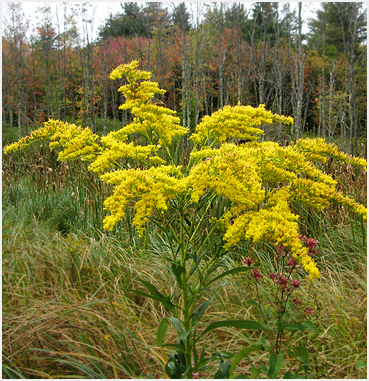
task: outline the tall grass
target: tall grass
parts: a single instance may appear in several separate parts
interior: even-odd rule
[[[146,350],[148,343],[153,344],[154,331],[159,312],[150,302],[133,298],[126,290],[138,287],[136,279],[152,266],[133,248],[123,248],[120,242],[101,234],[99,240],[79,234],[71,233],[66,237],[35,221],[19,231],[17,225],[4,237],[3,248],[3,350],[8,360],[4,363],[12,370],[17,369],[27,377],[63,378],[68,377],[113,378],[117,375],[122,378],[141,378],[157,366],[154,360],[156,354]]]
[[[158,303],[129,291],[142,288],[139,278],[149,281],[160,291],[165,291],[173,282],[158,253],[159,247],[153,247],[148,235],[142,244],[130,222],[130,212],[113,233],[103,232],[102,223],[104,212],[102,203],[111,190],[88,172],[86,163],[77,162],[61,163],[56,160],[56,155],[38,144],[21,153],[3,158],[3,378],[143,378],[156,375],[165,378],[163,367],[167,355],[156,344],[156,331],[165,312]],[[319,336],[305,335],[299,339],[310,349],[313,371],[311,378],[366,378],[366,369],[357,369],[356,364],[366,358],[366,225],[354,215],[334,206],[323,212],[297,207],[295,211],[301,216],[302,234],[319,239],[320,253],[316,259],[323,277],[313,287],[306,280],[301,289],[301,298],[317,307],[312,319],[319,329]],[[252,279],[245,276],[234,276],[220,292],[217,300],[209,309],[205,322],[228,319],[259,319],[258,311],[247,302],[256,297]],[[200,340],[209,356],[217,350],[230,356],[257,339],[257,334],[228,328],[223,330],[216,330]],[[262,241],[257,245],[243,244],[228,255],[223,265],[229,269],[240,264],[244,257],[251,256],[260,263],[261,269],[266,274],[273,271],[275,247]],[[361,202],[366,203],[366,174],[349,166],[342,170],[328,164],[326,171],[335,175],[339,180],[343,191]],[[245,378],[251,374],[249,362],[241,361],[236,371]],[[268,303],[271,291],[261,279],[262,297]],[[259,352],[249,356],[256,365],[265,362],[265,357]],[[212,215],[217,215],[227,202],[223,200],[211,208]],[[175,334],[173,328],[168,327],[168,342],[174,342]],[[211,369],[199,375],[205,379],[215,372]],[[173,156],[180,158],[180,152],[173,152]],[[150,235],[155,237],[155,231],[150,230]]]

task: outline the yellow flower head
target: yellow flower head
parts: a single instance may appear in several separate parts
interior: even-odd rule
[[[220,143],[224,142],[229,138],[247,139],[252,141],[257,140],[258,136],[265,134],[262,130],[256,127],[264,123],[271,124],[275,122],[289,124],[293,123],[293,119],[289,117],[280,116],[269,111],[265,110],[265,105],[260,105],[256,108],[249,106],[244,106],[239,105],[232,107],[227,105],[222,109],[215,112],[210,116],[205,116],[197,127],[196,132],[190,138],[196,143],[205,143],[210,140],[214,140]]]

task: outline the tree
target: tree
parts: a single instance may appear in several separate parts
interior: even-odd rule
[[[134,2],[126,2],[128,3],[121,4],[123,13],[119,13],[115,15],[111,14],[104,24],[99,29],[99,35],[100,41],[105,39],[124,36],[127,37],[134,37],[143,36],[146,34],[142,24],[143,13],[138,3]]]
[[[41,22],[41,26],[37,27],[38,35],[38,43],[43,53],[45,61],[45,69],[46,91],[46,112],[47,118],[52,118],[54,113],[53,110],[52,105],[50,102],[51,98],[50,87],[50,63],[51,57],[50,57],[53,46],[55,42],[56,34],[55,30],[51,24],[51,7],[47,5],[43,7],[39,7],[38,10],[42,16]]]
[[[19,138],[23,136],[22,124],[27,127],[28,123],[27,118],[28,92],[26,77],[25,48],[26,50],[26,35],[29,25],[29,21],[24,14],[21,3],[8,3],[8,9],[9,13],[5,20],[4,34],[8,42],[4,57],[9,66],[5,75],[6,79],[10,80],[11,86],[5,89],[4,95],[5,106],[9,111],[11,127],[13,124],[13,118],[14,108],[16,108],[18,129]]]
[[[251,36],[251,45],[255,52],[254,56],[254,63],[252,61],[254,82],[257,87],[258,97],[258,104],[266,104],[268,101],[268,91],[271,87],[266,84],[269,80],[268,75],[270,64],[268,61],[268,57],[270,57],[270,50],[272,46],[272,41],[275,42],[276,37],[273,26],[275,22],[275,18],[278,11],[278,3],[264,2],[262,3],[255,3],[253,11],[253,20],[254,18],[253,32]]]
[[[185,3],[181,3],[177,6],[174,6],[173,15],[173,20],[174,24],[179,26],[182,34],[182,49],[181,53],[182,69],[182,123],[183,127],[190,127],[191,112],[190,101],[190,76],[189,59],[189,55],[187,43],[187,33],[190,27],[189,22],[189,14],[187,11]]]
[[[302,41],[303,37],[302,32],[302,4],[300,1],[298,5],[297,30],[295,36],[295,50],[293,54],[292,47],[291,37],[288,38],[290,64],[291,78],[292,100],[294,119],[294,125],[295,127],[294,136],[297,141],[301,138],[302,126],[302,121],[303,99],[305,61],[306,56],[303,50],[303,45]],[[288,14],[289,8],[289,3],[286,9]],[[290,18],[293,14],[289,14]]]
[[[329,83],[329,90],[331,98],[335,98],[331,88],[333,78],[332,73],[332,69],[337,66],[337,73],[342,72],[341,68],[344,67],[342,80],[339,81],[336,88],[343,97],[349,97],[341,102],[343,108],[340,122],[341,132],[345,137],[348,128],[349,136],[349,152],[352,154],[354,150],[353,144],[357,145],[358,125],[357,115],[358,111],[358,106],[356,100],[357,94],[358,78],[360,74],[360,70],[365,70],[363,64],[366,57],[366,48],[363,49],[363,44],[366,39],[366,11],[363,10],[362,3],[334,2],[336,3],[323,3],[321,8],[316,13],[316,18],[311,21],[310,26],[312,30],[312,34],[309,43],[316,46],[321,55],[323,64],[322,73],[321,96],[320,117],[323,129],[323,136],[325,136],[325,130],[330,119],[325,117],[327,108],[324,103],[330,98],[325,95],[326,87],[325,83]],[[346,114],[348,114],[348,122],[346,122]],[[347,104],[348,108],[346,113]]]
[[[346,69],[348,73],[348,82],[349,106],[350,136],[349,153],[351,156],[354,152],[353,147],[353,141],[355,138],[356,155],[357,153],[357,121],[356,98],[356,89],[355,54],[358,49],[361,40],[364,33],[363,21],[364,13],[362,13],[362,3],[334,3],[337,8],[342,29],[342,37],[346,62]]]
[[[236,56],[237,89],[237,100],[241,105],[243,102],[243,89],[244,83],[248,80],[243,73],[243,63],[245,59],[242,49],[243,36],[247,14],[244,5],[241,3],[233,3],[231,9],[227,10],[225,15],[226,19],[227,26],[231,27],[232,35],[232,43],[235,39],[235,41],[232,45],[234,49],[232,56]]]

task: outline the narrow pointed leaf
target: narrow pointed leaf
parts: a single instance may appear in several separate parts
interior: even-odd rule
[[[263,346],[258,344],[254,344],[244,348],[240,351],[237,354],[233,360],[229,371],[231,375],[232,373],[240,361],[248,354],[254,351],[262,350],[263,348]]]
[[[309,361],[309,353],[306,347],[304,346],[300,346],[295,348],[295,351],[298,355],[299,356],[298,361],[301,363],[308,363]]]
[[[171,322],[173,326],[179,333],[183,333],[184,331],[182,325],[182,324],[177,318],[171,317],[167,319],[170,321],[171,321]]]
[[[178,338],[182,340],[185,340],[191,332],[191,330],[190,328],[187,332],[183,332],[177,335]]]
[[[241,272],[245,272],[250,270],[254,267],[250,266],[251,267],[241,266],[243,267],[238,267],[227,271],[216,277],[206,284],[205,287],[206,287],[212,283],[228,275],[231,275],[236,274]]]
[[[230,364],[222,360],[219,363],[219,369],[215,374],[213,378],[216,379],[229,379],[230,373],[229,368],[230,370]]]
[[[179,308],[179,307],[170,302],[168,299],[166,299],[159,297],[153,296],[145,293],[138,290],[128,289],[125,290],[128,291],[135,293],[139,295],[144,296],[151,299],[156,300],[162,303],[164,307],[166,307],[169,311],[174,312],[175,310],[175,308]]]
[[[315,325],[311,322],[309,321],[305,321],[300,324],[301,330],[308,330],[312,331],[317,334],[319,334],[319,332]]]
[[[168,329],[168,325],[167,323],[168,319],[167,318],[163,318],[159,326],[157,334],[157,340],[159,345],[162,344],[164,337]]]
[[[205,334],[212,330],[216,329],[217,328],[232,327],[240,329],[264,330],[267,329],[260,323],[255,321],[243,320],[230,320],[226,321],[220,321],[211,323],[197,339],[197,340]]]
[[[158,347],[164,347],[175,348],[179,350],[180,352],[185,353],[185,347],[183,345],[179,344],[173,344],[167,343],[169,344],[152,345],[146,347],[146,349]]]
[[[294,323],[288,323],[290,324],[286,324],[282,325],[282,328],[288,330],[302,331],[304,329],[300,326],[302,325],[292,324]]]

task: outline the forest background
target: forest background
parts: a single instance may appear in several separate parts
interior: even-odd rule
[[[117,92],[120,85],[109,79],[109,72],[120,64],[139,58],[140,68],[153,72],[153,80],[168,92],[156,101],[178,112],[184,126],[189,127],[192,133],[200,119],[225,105],[248,104],[255,106],[265,104],[267,109],[280,114],[294,116],[295,127],[285,132],[278,125],[272,138],[280,141],[297,139],[304,133],[342,141],[341,147],[351,154],[358,154],[360,150],[366,152],[367,100],[366,3],[346,2],[320,3],[312,17],[304,20],[300,2],[293,10],[292,3],[262,2],[249,4],[217,2],[188,4],[184,3],[136,2],[121,3],[121,10],[107,18],[99,28],[98,37],[93,36],[92,27],[94,20],[93,3],[45,3],[37,9],[37,27],[30,31],[30,24],[22,9],[22,3],[7,3],[8,11],[3,16],[2,55],[2,117],[4,138],[6,142],[15,140],[50,118],[77,123],[103,133],[129,123],[131,116],[127,110],[118,110],[118,106],[123,103],[122,95]],[[56,17],[55,6],[64,17]]]

